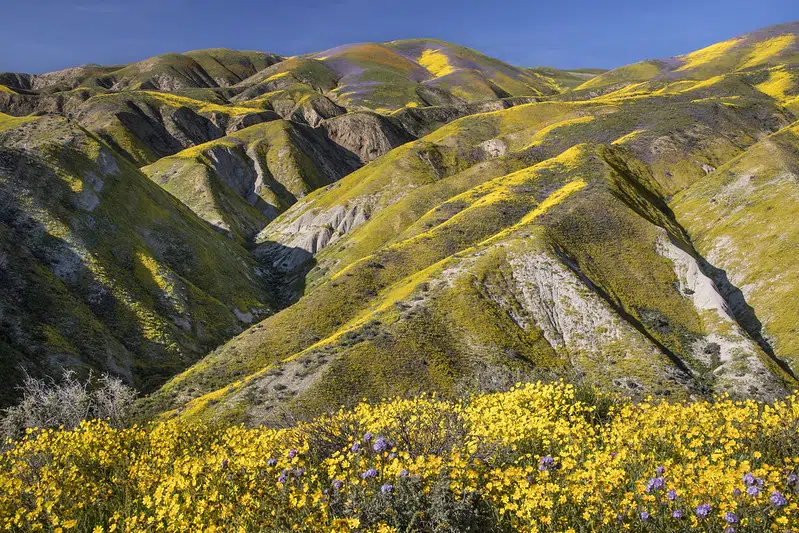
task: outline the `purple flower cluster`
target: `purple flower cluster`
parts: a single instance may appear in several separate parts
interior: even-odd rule
[[[737,523],[739,520],[738,516],[735,513],[731,512],[726,512],[724,516],[724,519],[727,523],[732,524]]]
[[[677,498],[677,494],[676,490],[672,489],[671,489],[667,491],[667,498],[671,501],[675,501]]]
[[[696,506],[695,514],[700,518],[706,518],[709,514],[713,507],[708,503],[704,503]]]
[[[292,475],[297,478],[298,478],[304,475],[305,470],[301,468],[294,469],[292,468],[284,468],[281,472],[277,479],[278,483],[286,483],[290,480],[289,476]]]
[[[645,489],[647,493],[655,492],[660,490],[665,487],[665,482],[664,478],[660,477],[656,477],[649,480]]]
[[[743,481],[746,486],[754,486],[756,485],[761,487],[764,485],[764,481],[762,478],[754,476],[751,472],[747,472],[743,477]]]
[[[381,493],[385,494],[389,494],[393,492],[394,488],[395,487],[391,484],[387,483],[381,486]]]
[[[786,498],[782,493],[778,491],[774,491],[769,498],[771,503],[778,508],[784,507],[788,502]]]
[[[760,493],[760,489],[756,485],[752,485],[752,486],[747,487],[746,491],[749,496],[752,497],[757,497]]]
[[[294,449],[291,449],[288,453],[287,455],[289,459],[291,459],[295,458],[298,454],[298,450]]]
[[[336,479],[335,478],[332,482],[332,486],[334,490],[339,491],[343,488],[344,482],[340,480]]]
[[[277,465],[277,459],[271,458],[269,459],[268,459],[266,463],[268,467],[273,467]]]
[[[681,509],[677,509],[672,512],[672,517],[676,519],[680,519],[684,518],[684,513]]]
[[[373,478],[377,477],[378,473],[376,469],[375,468],[371,468],[361,474],[362,479],[367,480],[365,479]]]
[[[380,453],[387,450],[391,448],[391,444],[388,440],[383,437],[377,437],[373,445],[373,451]]]
[[[545,456],[540,459],[539,466],[539,471],[548,471],[557,468],[557,464],[554,458],[550,456]]]

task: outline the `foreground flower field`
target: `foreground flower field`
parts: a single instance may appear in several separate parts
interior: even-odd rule
[[[447,402],[431,396],[359,406],[286,429],[252,429],[167,422],[151,428],[114,429],[99,421],[87,422],[74,431],[34,431],[0,456],[0,530],[7,531],[516,531],[786,531],[799,528],[797,474],[799,470],[799,394],[772,405],[721,398],[715,401],[678,404],[665,402],[617,403],[563,383],[519,385],[508,392],[481,395],[462,402]]]

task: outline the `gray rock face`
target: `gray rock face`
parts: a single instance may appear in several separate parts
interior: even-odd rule
[[[4,85],[14,90],[32,90],[33,80],[33,76],[29,74],[8,72],[0,73],[0,84]]]
[[[161,114],[164,126],[168,134],[184,148],[194,145],[200,144],[224,136],[224,131],[207,118],[186,107],[181,107],[173,111],[161,108]]]
[[[15,116],[23,116],[37,113],[69,115],[77,110],[92,94],[88,91],[73,91],[68,92],[43,95],[29,94],[10,94],[0,93],[0,112]]]
[[[250,114],[231,117],[227,123],[225,129],[226,133],[229,134],[260,123],[281,119],[279,115],[273,111],[267,110],[266,111],[258,112]]]
[[[507,151],[508,147],[506,143],[500,139],[489,139],[479,144],[479,146],[484,152],[487,156],[492,158],[497,157],[504,155]]]
[[[367,208],[359,203],[345,206],[340,205],[323,212],[308,211],[281,230],[281,243],[268,241],[258,247],[254,252],[259,261],[270,264],[277,270],[284,273],[293,271],[306,262],[323,248],[336,241],[343,235],[365,223],[370,218]],[[259,236],[259,240],[265,240],[265,236]]]
[[[321,126],[328,137],[335,143],[353,153],[364,163],[374,160],[392,149],[414,139],[399,126],[387,118],[372,112],[355,112],[324,121]]]
[[[393,115],[393,118],[399,122],[405,131],[417,137],[421,137],[430,133],[441,126],[466,114],[464,107],[448,106],[438,106],[436,107],[404,108]]]

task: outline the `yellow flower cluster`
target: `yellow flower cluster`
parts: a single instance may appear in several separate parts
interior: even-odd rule
[[[0,531],[353,531],[681,531],[706,530],[783,531],[799,528],[799,438],[799,394],[773,404],[719,398],[712,402],[675,403],[652,401],[636,404],[586,394],[565,383],[522,384],[507,392],[479,395],[458,403],[430,396],[359,405],[286,429],[211,426],[172,421],[153,426],[115,429],[100,421],[85,422],[77,430],[34,430],[0,456]]]

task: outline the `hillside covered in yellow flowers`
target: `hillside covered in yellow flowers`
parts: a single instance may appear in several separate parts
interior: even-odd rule
[[[616,401],[561,382],[519,385],[507,392],[479,395],[456,403],[432,395],[360,405],[297,425],[278,429],[196,425],[168,422],[149,428],[113,429],[103,422],[86,422],[75,430],[34,430],[0,457],[0,527],[5,531],[212,531],[395,532],[426,531],[480,532],[543,531],[789,531],[799,527],[799,396],[769,404],[725,399],[685,403]]]

